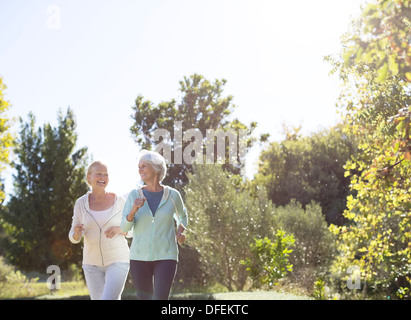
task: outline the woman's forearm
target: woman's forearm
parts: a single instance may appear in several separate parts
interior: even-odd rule
[[[177,229],[177,232],[182,233],[183,233],[186,228],[181,224],[180,224]]]

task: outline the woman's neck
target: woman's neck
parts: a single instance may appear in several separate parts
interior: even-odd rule
[[[155,182],[146,182],[146,185],[144,186],[145,190],[146,190],[150,192],[159,192],[163,190],[163,188],[158,181],[153,181]]]
[[[99,201],[99,200],[103,200],[105,197],[107,193],[104,189],[102,190],[96,189],[92,189],[91,196],[93,199]]]

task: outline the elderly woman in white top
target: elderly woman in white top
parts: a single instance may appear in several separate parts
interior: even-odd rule
[[[77,200],[75,204],[71,229],[69,233],[69,238],[71,242],[75,244],[79,243],[84,235],[83,262],[83,268],[88,289],[92,300],[119,300],[121,296],[127,277],[129,269],[129,248],[124,234],[120,228],[122,213],[125,201],[122,197],[115,194],[106,192],[105,190],[109,181],[107,166],[99,161],[95,161],[89,166],[87,174],[87,182],[91,186],[91,190]]]

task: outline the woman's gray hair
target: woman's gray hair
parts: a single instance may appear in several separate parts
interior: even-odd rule
[[[167,170],[165,159],[162,155],[157,152],[153,151],[146,150],[142,150],[139,155],[139,161],[144,161],[150,164],[154,170],[154,171],[158,173],[160,182],[165,178]]]

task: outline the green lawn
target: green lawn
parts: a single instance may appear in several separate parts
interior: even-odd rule
[[[284,293],[273,291],[255,291],[251,292],[235,292],[213,293],[207,293],[205,294],[201,293],[197,294],[193,293],[181,294],[176,294],[171,297],[171,299],[192,300],[196,299],[219,300],[308,300],[313,298],[307,296]]]
[[[45,282],[32,283],[28,286],[18,287],[19,286],[14,286],[7,289],[3,287],[0,291],[0,299],[19,299],[42,300],[88,300],[89,296],[87,288],[84,282],[79,281],[77,282],[61,282],[61,289],[52,291],[49,290]],[[256,291],[252,292],[233,292],[211,293],[179,293],[171,295],[170,300],[304,300],[311,299],[310,297],[302,295],[297,295],[273,291]],[[134,289],[129,287],[123,293],[122,299],[127,300],[131,300],[135,299],[135,294]]]

